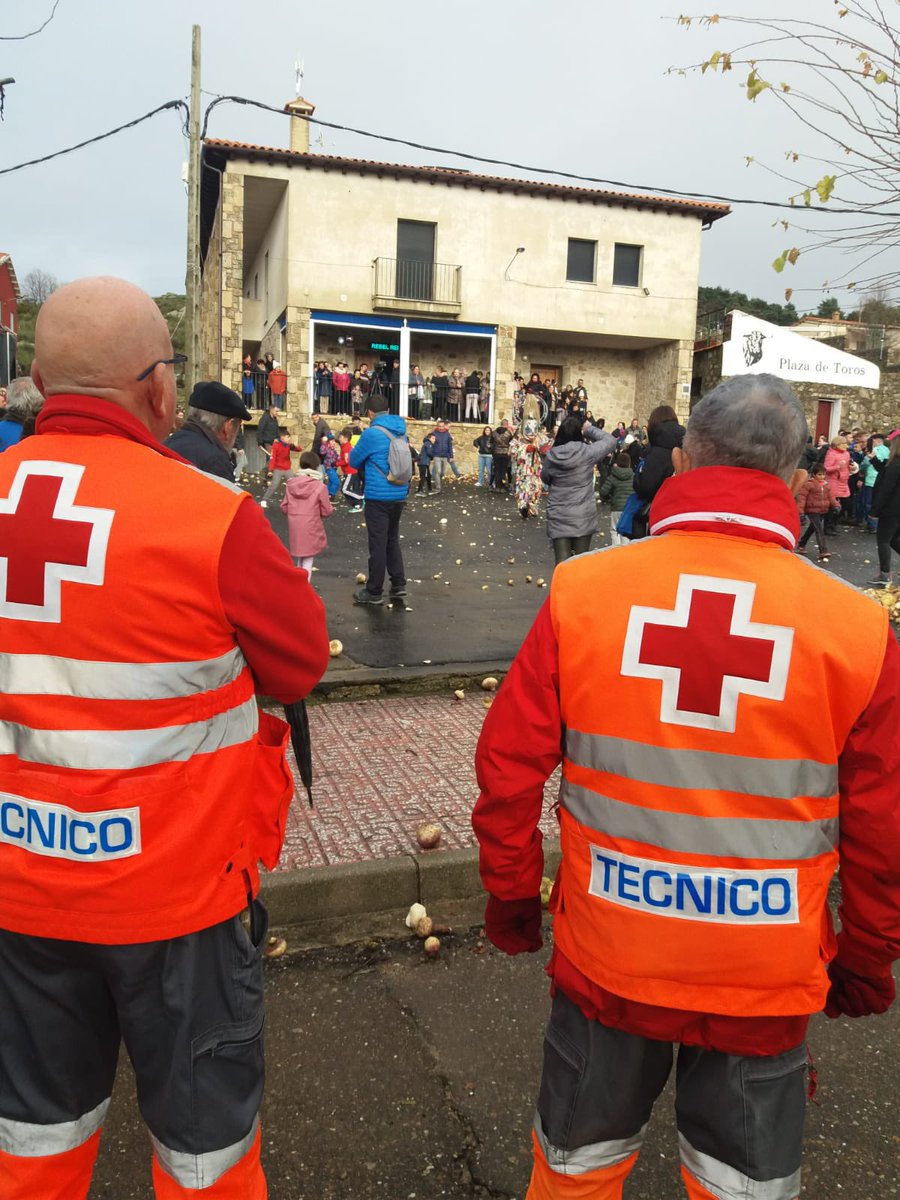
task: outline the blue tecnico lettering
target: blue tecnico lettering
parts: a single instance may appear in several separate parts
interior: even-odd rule
[[[85,862],[98,862],[127,857],[141,852],[140,837],[140,810],[136,808],[89,813],[81,813],[63,806],[0,793],[0,842],[26,850],[39,855]]]
[[[594,896],[615,904],[673,918],[731,924],[763,924],[798,923],[797,869],[740,871],[724,868],[692,867],[636,858],[592,846],[592,871],[589,891]]]

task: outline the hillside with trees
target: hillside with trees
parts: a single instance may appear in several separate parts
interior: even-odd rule
[[[698,292],[698,321],[705,315],[725,310],[737,309],[748,314],[777,325],[793,325],[800,319],[793,303],[780,304],[767,301],[757,297],[749,297],[743,293],[720,287],[699,287]]]
[[[19,312],[17,358],[20,370],[24,372],[30,371],[34,355],[34,332],[37,315],[42,303],[35,300],[23,298],[18,304]],[[185,310],[186,302],[184,294],[166,293],[154,299],[168,324],[175,352],[183,354],[185,341]],[[55,286],[44,294],[44,299],[55,290]]]

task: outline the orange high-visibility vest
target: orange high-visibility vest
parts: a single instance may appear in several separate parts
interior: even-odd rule
[[[835,944],[826,891],[838,861],[838,759],[845,741],[873,692],[889,635],[885,611],[844,583],[817,571],[777,545],[709,532],[678,531],[618,550],[578,557],[555,571],[551,595],[552,619],[558,640],[564,755],[560,808],[562,858],[554,941],[578,969],[608,991],[646,1004],[742,1016],[805,1014],[822,1008]]]
[[[47,434],[27,440],[0,457],[0,927],[14,932],[111,944],[162,939],[204,928],[236,914],[259,884],[254,859],[261,852],[251,803],[261,760],[270,766],[267,799],[271,799],[279,751],[262,749],[253,678],[220,603],[217,575],[223,540],[245,495],[222,482],[123,438]]]

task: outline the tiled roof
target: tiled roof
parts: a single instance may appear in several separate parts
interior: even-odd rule
[[[730,205],[709,201],[612,191],[579,186],[477,174],[468,170],[434,166],[420,166],[300,152],[254,144],[217,139],[206,139],[204,145],[210,149],[252,159],[263,158],[292,165],[325,170],[352,171],[368,174],[390,175],[444,183],[448,185],[528,193],[536,195],[552,194],[556,198],[599,203],[621,204],[628,207],[651,208],[697,215],[710,222],[730,214]]]
[[[17,298],[22,299],[21,291],[12,261],[11,257],[8,253],[0,251],[0,266],[6,265],[8,270],[11,281]]]

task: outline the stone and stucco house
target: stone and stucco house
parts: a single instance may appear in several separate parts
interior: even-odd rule
[[[593,413],[610,421],[646,416],[660,402],[688,413],[702,232],[730,211],[726,205],[484,175],[446,167],[413,166],[310,153],[307,120],[313,106],[301,100],[291,103],[292,147],[287,149],[211,139],[204,142],[201,209],[203,374],[239,389],[242,356],[272,352],[288,372],[288,409],[301,414],[311,411],[313,365],[321,359],[359,364],[398,360],[401,380],[414,362],[428,378],[438,367],[483,370],[493,382],[493,419],[508,413],[514,374],[552,376],[563,384],[584,379]]]

